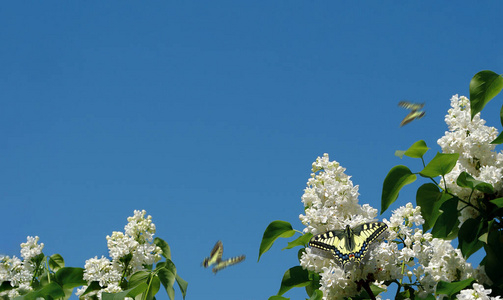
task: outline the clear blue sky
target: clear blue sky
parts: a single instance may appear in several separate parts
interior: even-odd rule
[[[8,1],[0,10],[0,198],[2,207],[0,253],[19,256],[19,245],[30,235],[38,235],[45,244],[44,254],[61,253],[69,266],[84,266],[85,259],[108,254],[105,236],[122,229],[135,209],[145,209],[157,225],[157,236],[169,242],[180,275],[189,282],[187,299],[264,299],[276,293],[285,270],[297,264],[296,251],[279,251],[287,244],[283,240],[256,262],[263,231],[275,219],[290,221],[296,229],[304,229],[297,217],[304,211],[300,199],[310,174],[311,163],[326,152],[343,166],[360,187],[360,202],[380,208],[382,183],[391,166],[404,163],[419,172],[419,161],[395,158],[394,150],[403,149],[423,138],[431,148],[429,159],[440,149],[435,143],[447,128],[443,120],[453,94],[468,95],[468,82],[477,71],[488,69],[503,73],[503,41],[501,37],[503,2],[456,1],[448,5],[430,1],[347,2],[339,1]],[[245,254],[247,261],[214,275],[199,265],[218,239],[224,242],[224,257]],[[402,98],[425,103],[426,117],[399,129],[399,123],[407,112],[396,105]],[[498,114],[501,103],[490,103],[481,116],[500,129]],[[400,195],[400,204],[416,199],[413,185]],[[304,291],[285,294],[295,299],[303,299]],[[169,299],[165,293],[159,293],[157,299]]]

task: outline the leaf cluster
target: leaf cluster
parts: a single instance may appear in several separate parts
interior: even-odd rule
[[[28,300],[40,298],[49,299],[57,298],[64,299],[68,299],[71,295],[75,287],[81,286],[87,283],[83,278],[84,269],[80,268],[66,267],[62,256],[58,254],[55,254],[48,257],[42,253],[30,259],[34,267],[34,274],[31,280],[31,287],[35,290],[15,298],[21,300]],[[9,281],[4,281],[0,287],[0,293],[15,288],[11,286]]]
[[[320,275],[315,272],[306,270],[299,266],[294,266],[285,272],[277,295],[271,296],[268,300],[285,300],[289,299],[282,296],[291,289],[297,287],[304,287],[310,300],[321,300],[323,296],[322,292],[319,290],[320,284]],[[285,221],[277,220],[270,223],[264,232],[259,251],[258,260],[259,262],[261,256],[271,248],[278,238],[289,238],[295,235],[296,232],[302,234],[288,243],[288,245],[281,250],[292,249],[300,245],[302,248],[298,250],[297,256],[300,264],[300,259],[313,235],[310,233],[303,233],[293,229],[290,223]]]

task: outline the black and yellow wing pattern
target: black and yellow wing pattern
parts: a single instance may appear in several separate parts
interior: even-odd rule
[[[221,241],[217,241],[211,252],[209,257],[206,257],[203,261],[202,265],[206,268],[212,265],[212,264],[216,264],[220,262],[223,254],[223,245]]]
[[[340,263],[343,267],[350,262],[355,262],[359,263],[364,257],[368,250],[370,245],[380,237],[387,229],[387,225],[382,222],[368,222],[351,228],[348,224],[344,230],[335,230],[329,231],[313,236],[309,242],[309,246],[326,251],[333,255],[337,262]]]
[[[211,252],[209,257],[207,257],[203,260],[202,265],[206,268],[212,265],[215,265],[212,270],[215,275],[219,271],[229,266],[239,263],[245,259],[245,255],[234,257],[228,259],[222,260],[223,250],[223,245],[221,241],[217,241]]]
[[[420,110],[424,107],[424,103],[415,103],[407,101],[400,101],[398,105],[399,106],[406,109],[411,110]]]
[[[424,107],[424,103],[419,103],[421,104],[404,101],[399,101],[398,106],[412,111],[401,121],[400,127],[401,127],[413,121],[413,120],[422,118],[425,114],[425,112],[421,109]]]
[[[240,255],[242,256],[239,256],[223,260],[217,263],[215,267],[214,266],[212,270],[215,274],[219,271],[227,267],[238,263],[241,262],[245,259],[245,255]]]

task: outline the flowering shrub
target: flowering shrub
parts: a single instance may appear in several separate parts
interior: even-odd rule
[[[174,282],[177,281],[184,299],[186,294],[187,284],[177,273],[176,268],[171,260],[169,245],[161,239],[153,237],[155,229],[151,216],[145,217],[146,211],[134,210],[134,216],[128,218],[128,223],[125,227],[125,232],[113,232],[111,236],[106,237],[111,259],[94,257],[86,261],[85,269],[64,267],[64,260],[60,255],[56,254],[47,259],[42,252],[44,244],[38,244],[39,237],[28,237],[27,243],[21,244],[21,252],[22,260],[16,257],[0,257],[0,299],[8,299],[23,295],[30,300],[39,297],[46,299],[61,298],[68,299],[72,293],[73,288],[81,286],[76,293],[80,299],[131,299],[141,294],[144,299],[152,299],[159,290],[161,282],[172,300],[174,297]],[[166,262],[159,262],[162,257],[166,258]]]
[[[0,293],[0,297],[6,297],[13,298],[23,294],[25,294],[33,290],[32,282],[44,271],[43,264],[44,257],[42,251],[44,244],[38,244],[39,238],[38,236],[35,237],[27,236],[27,242],[21,244],[21,256],[23,260],[15,256],[13,257],[4,256],[0,257],[0,285],[3,289]]]
[[[396,299],[428,298],[487,299],[501,299],[503,292],[503,213],[503,154],[494,152],[495,144],[503,144],[503,133],[498,136],[495,128],[486,126],[479,114],[485,104],[503,89],[503,77],[488,70],[476,74],[470,84],[470,98],[453,96],[446,120],[449,130],[438,142],[442,150],[426,165],[423,156],[429,149],[424,141],[418,141],[405,151],[397,151],[397,155],[421,159],[424,169],[414,174],[408,167],[400,165],[392,168],[384,180],[381,205],[381,213],[388,209],[396,200],[401,189],[415,180],[417,173],[433,182],[424,184],[417,190],[416,207],[411,203],[393,210],[390,220],[383,220],[378,227],[387,228],[385,241],[367,235],[360,237],[359,254],[366,254],[361,263],[356,260],[341,266],[328,253],[307,247],[313,235],[340,229],[330,236],[333,241],[335,235],[344,236],[345,246],[351,248],[355,232],[350,228],[376,220],[378,209],[358,203],[358,190],[338,162],[329,160],[328,154],[318,158],[312,165],[312,173],[302,198],[305,213],[298,216],[305,227],[302,231],[294,230],[288,222],[274,221],[266,228],[259,250],[259,259],[279,237],[288,238],[300,232],[299,237],[288,243],[287,249],[303,246],[298,253],[299,265],[286,271],[277,294],[269,300],[288,299],[281,296],[293,287],[304,287],[310,299],[375,299],[393,284],[397,284]],[[68,299],[73,292],[73,288],[81,286],[76,294],[82,299],[154,299],[162,283],[170,299],[174,299],[174,282],[178,284],[184,299],[188,283],[180,278],[172,261],[168,244],[160,238],[153,238],[155,226],[145,211],[135,211],[122,232],[115,232],[106,237],[110,257],[92,258],[86,261],[84,269],[65,267],[63,258],[58,253],[46,258],[42,251],[44,244],[36,237],[30,237],[21,246],[21,258],[0,256],[0,298],[52,299],[57,298]],[[476,269],[465,260],[483,247],[486,255]],[[454,249],[449,239],[458,238],[458,249]],[[500,119],[503,125],[503,107]],[[351,259],[356,253],[349,253]],[[160,262],[162,256],[166,262]]]
[[[292,287],[305,287],[310,299],[376,298],[379,293],[388,289],[393,284],[397,285],[396,299],[421,297],[419,298],[499,299],[503,292],[503,259],[497,256],[503,249],[503,198],[499,198],[503,193],[503,154],[494,152],[495,144],[503,142],[503,135],[498,136],[496,128],[484,126],[485,121],[480,118],[480,109],[503,88],[503,78],[489,71],[483,71],[474,76],[471,85],[471,101],[464,97],[453,96],[446,120],[449,130],[437,141],[444,153],[439,153],[426,165],[423,158],[428,149],[424,141],[418,141],[406,151],[397,151],[396,155],[422,159],[424,168],[418,174],[433,182],[422,185],[417,191],[416,206],[411,203],[393,210],[390,220],[382,220],[388,227],[386,241],[376,241],[362,262],[340,266],[331,254],[307,246],[313,236],[324,232],[349,228],[375,220],[378,210],[366,204],[358,205],[358,187],[354,185],[339,163],[329,160],[328,153],[313,162],[311,177],[303,194],[304,214],[300,214],[300,220],[306,227],[302,232],[294,230],[288,222],[274,221],[266,228],[259,250],[259,257],[269,249],[278,237],[289,238],[297,232],[303,234],[288,244],[288,249],[297,246],[304,246],[299,252],[299,266],[291,268],[285,274],[278,293],[269,300],[288,299],[281,296]],[[388,209],[396,200],[401,189],[416,180],[416,175],[405,166],[396,166],[390,170],[383,184],[381,213]],[[465,260],[482,247],[486,250],[486,257],[476,269]],[[449,241],[458,236],[459,247],[455,249]],[[346,241],[351,239],[347,230],[334,233],[346,236]]]

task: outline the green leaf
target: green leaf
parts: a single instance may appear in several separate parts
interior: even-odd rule
[[[503,206],[503,198],[497,198],[495,199],[489,201],[497,206],[497,207],[502,208]]]
[[[402,165],[399,165],[392,168],[387,175],[384,181],[381,202],[381,214],[397,199],[400,191],[402,187],[415,181],[416,177],[407,167]]]
[[[486,71],[481,71],[474,75],[470,83],[470,96],[471,118],[473,119],[474,116],[483,109],[486,104],[502,90],[503,86],[503,77],[489,70],[484,70]]]
[[[14,298],[17,300],[35,300],[38,298],[51,299],[62,298],[66,295],[65,294],[63,290],[60,285],[59,286],[56,282],[52,282],[38,290],[34,291],[28,293],[23,296]]]
[[[321,286],[320,281],[321,277],[318,273],[311,271],[309,271],[309,273],[308,277],[310,280],[310,284],[305,287],[307,295],[311,298],[317,289],[318,291]]]
[[[503,142],[503,132],[500,132],[500,133],[497,138],[490,143],[491,144],[502,144]],[[503,107],[502,108],[503,110]]]
[[[466,260],[471,254],[472,254],[479,250],[483,246],[483,242],[479,240],[479,237],[487,231],[487,229],[480,216],[475,219],[467,219],[461,226],[458,233],[458,240],[459,242],[458,247],[461,251]]]
[[[83,279],[84,270],[83,268],[65,267],[58,270],[55,275],[56,280],[63,288],[68,289],[88,284],[87,281]]]
[[[404,155],[413,158],[422,158],[424,155],[428,150],[429,149],[426,144],[423,140],[420,140],[416,142],[404,152]]]
[[[368,293],[369,292],[365,289],[361,289],[359,295],[351,297],[350,299],[357,300],[366,300],[374,298]],[[373,284],[370,284],[370,289],[373,295],[376,296],[380,293],[387,290],[383,289]],[[405,294],[409,295],[410,294],[408,290],[405,291],[397,295],[396,296],[395,300],[398,299],[403,299],[400,294]],[[411,298],[410,296],[406,298]],[[406,288],[406,286],[403,287]]]
[[[494,189],[492,185],[488,183],[474,179],[470,174],[466,172],[462,172],[458,177],[456,182],[458,186],[466,188],[469,188],[473,190],[475,189],[487,194],[494,194]]]
[[[286,238],[293,236],[295,233],[290,223],[285,221],[277,220],[270,223],[264,232],[259,251],[258,262],[262,254],[269,250],[277,238],[281,237]]]
[[[410,289],[405,289],[405,290],[401,292],[397,295],[396,300],[400,300],[411,299]]]
[[[502,233],[500,231],[492,230],[488,233],[487,244],[484,244],[484,249],[486,253],[486,256],[483,261],[485,268],[486,273],[493,282],[493,286],[499,286],[503,285],[503,268],[500,266],[503,266],[503,243],[500,243],[503,239]]]
[[[487,232],[485,233],[481,235],[480,235],[478,239],[483,243],[487,243],[488,234]]]
[[[13,289],[15,288],[12,286],[11,287],[10,281],[3,281],[0,285],[0,292],[2,292]]]
[[[373,283],[370,287],[372,292],[374,295],[378,295],[382,292],[384,292],[387,290],[384,288],[382,288],[374,284]]]
[[[426,294],[428,295],[424,298],[420,298],[423,300],[436,300],[436,297],[432,294]]]
[[[416,197],[416,204],[421,207],[421,214],[426,222],[423,225],[423,232],[427,231],[434,226],[437,219],[441,214],[440,210],[440,206],[447,200],[452,196],[442,193],[436,185],[432,183],[428,183],[423,185],[417,190]]]
[[[162,252],[162,256],[166,258],[171,260],[171,253],[170,248],[167,242],[166,242],[160,238],[156,237],[154,240],[154,244],[160,247],[163,253]]]
[[[176,268],[174,264],[171,260],[167,260],[165,264],[162,264],[159,268],[159,263],[155,270],[159,273],[158,274],[159,278],[165,289],[168,295],[171,300],[175,299],[175,292],[173,286],[176,279],[176,275],[177,273]]]
[[[133,287],[143,283],[148,283],[148,279],[150,275],[150,273],[146,271],[138,271],[131,276],[129,280],[129,287]]]
[[[82,295],[83,296],[95,291],[100,290],[101,290],[101,286],[100,286],[98,281],[94,281],[90,283],[85,291]]]
[[[321,290],[317,289],[318,290],[315,290],[309,299],[310,300],[322,300],[323,296],[323,292]]]
[[[304,269],[300,266],[295,266],[286,271],[283,277],[280,289],[278,293],[279,296],[283,295],[286,292],[292,288],[297,287],[304,287],[310,284],[309,273],[308,271]]]
[[[149,279],[150,279],[148,283],[148,289],[143,293],[145,294],[146,292],[146,296],[144,299],[148,300],[152,300],[155,299],[155,295],[156,295],[160,288],[160,280],[158,276],[151,273]]]
[[[405,151],[401,150],[396,150],[394,154],[396,156],[402,159],[404,154],[405,154]]]
[[[491,144],[502,144],[503,142],[503,132],[501,132],[496,139],[491,142]],[[500,110],[500,121],[503,126],[503,104]]]
[[[42,253],[40,253],[40,254],[36,256],[31,258],[31,261],[36,265],[41,265],[42,262],[46,260],[46,256]]]
[[[290,298],[286,298],[281,296],[275,295],[270,297],[269,296],[268,300],[290,300]]]
[[[293,248],[297,246],[307,246],[307,245],[309,241],[312,237],[313,235],[310,233],[306,233],[304,234],[293,241],[292,242],[288,242],[288,245],[284,248],[281,250],[289,249]]]
[[[144,282],[134,287],[118,293],[109,293],[103,292],[102,295],[102,300],[121,300],[127,297],[135,298],[137,296],[141,294],[147,290],[148,286],[146,282]]]
[[[183,280],[177,273],[175,278],[178,285],[181,291],[183,299],[185,299],[187,291],[188,283],[188,282],[184,280]]]
[[[435,295],[446,295],[450,298],[456,294],[460,291],[471,285],[471,283],[475,280],[472,278],[468,278],[468,279],[461,281],[449,282],[439,281],[437,285]]]
[[[447,238],[451,232],[458,221],[458,213],[457,208],[458,202],[458,198],[454,197],[445,201],[440,207],[440,211],[442,211],[441,215],[438,217],[436,222],[432,229],[431,233],[432,233],[433,237],[440,238]]]
[[[55,272],[64,267],[65,266],[63,257],[59,254],[54,254],[49,257],[49,267]]]
[[[420,173],[422,176],[432,178],[439,176],[447,174],[454,168],[459,157],[459,153],[447,154],[441,153],[437,153],[436,155],[426,166]]]

